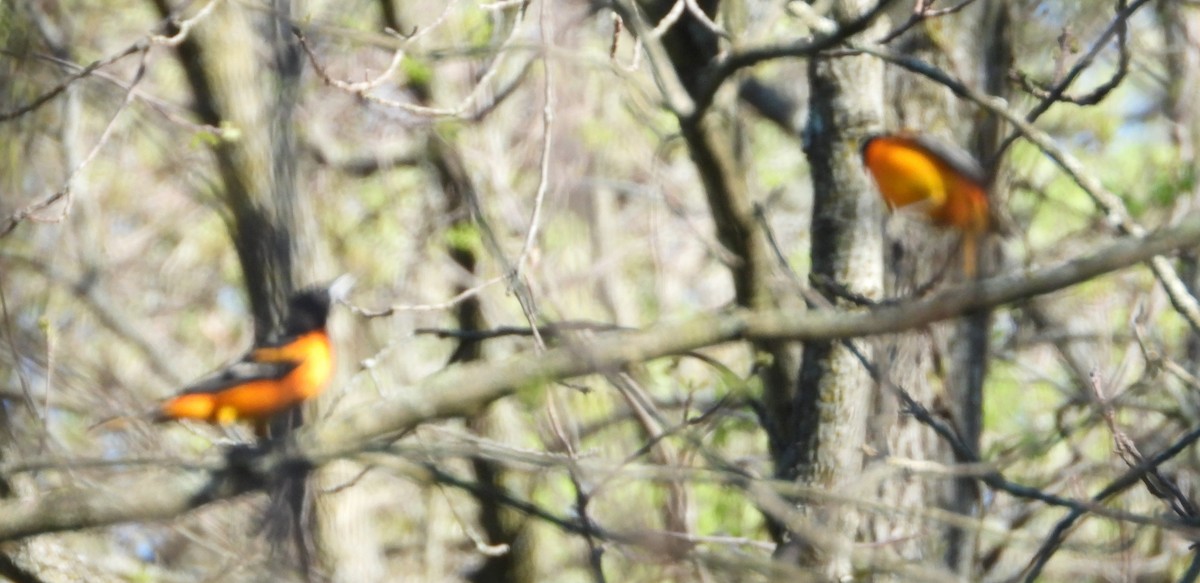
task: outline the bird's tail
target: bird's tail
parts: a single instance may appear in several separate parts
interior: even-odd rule
[[[963,257],[963,272],[966,279],[975,279],[978,273],[978,253],[979,247],[978,242],[979,234],[968,232],[964,234],[961,250]]]
[[[90,433],[103,430],[108,431],[114,431],[124,429],[131,423],[135,421],[150,422],[155,424],[170,421],[172,418],[167,415],[164,409],[160,405],[137,413],[117,415],[104,418],[94,423],[88,427],[86,431]]]

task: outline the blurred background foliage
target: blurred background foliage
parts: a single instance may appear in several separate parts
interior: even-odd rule
[[[374,80],[402,49],[402,66],[368,93],[383,100],[456,111],[447,116],[362,98],[326,83],[307,58],[296,112],[298,185],[315,219],[313,283],[347,272],[358,278],[351,309],[337,308],[331,325],[339,347],[339,373],[313,422],[346,408],[404,395],[409,387],[445,366],[458,341],[427,332],[461,327],[449,299],[472,288],[489,327],[529,325],[477,223],[450,211],[430,155],[429,136],[457,149],[502,254],[511,262],[521,254],[540,187],[545,189],[538,236],[523,269],[544,320],[642,327],[729,307],[734,290],[695,169],[637,44],[601,2],[393,2],[404,29],[388,34],[380,1],[297,2],[292,13],[327,77],[351,83]],[[71,83],[46,105],[0,123],[0,217],[8,217],[69,184],[70,193],[24,221],[0,241],[0,397],[3,403],[5,461],[154,458],[182,463],[215,447],[249,439],[248,431],[181,424],[153,426],[131,416],[244,350],[251,343],[250,314],[209,148],[243,130],[198,126],[179,60],[169,46],[153,46]],[[708,481],[701,470],[719,468],[712,456],[757,476],[773,475],[760,420],[746,403],[756,396],[755,354],[731,343],[619,373],[651,399],[657,422],[671,428],[669,461],[653,454],[637,408],[604,374],[547,386],[495,404],[488,441],[508,447],[508,486],[553,515],[571,517],[578,497],[556,430],[576,438],[594,520],[622,538],[604,543],[603,568],[610,581],[727,581],[770,577],[771,540],[762,515],[740,489]],[[1199,421],[1194,336],[1145,269],[1135,267],[1036,301],[1054,323],[1036,327],[1024,305],[1002,309],[994,320],[982,453],[1013,480],[1082,500],[1127,467],[1112,454],[1112,436],[1080,375],[1095,371],[1116,407],[1116,422],[1150,453]],[[1038,122],[1125,202],[1135,219],[1151,229],[1190,213],[1197,200],[1194,153],[1177,136],[1181,121],[1169,115],[1170,51],[1200,49],[1168,43],[1164,3],[1141,10],[1130,22],[1131,69],[1116,90],[1094,106],[1059,105]],[[482,438],[468,423],[431,423],[396,441],[396,456],[413,464],[362,462],[345,473],[363,504],[349,519],[382,559],[383,580],[460,581],[487,561],[476,497],[411,467],[434,461],[451,475],[472,476],[469,446]],[[276,572],[257,525],[263,500],[249,496],[204,507],[169,523],[128,525],[37,537],[23,549],[45,581],[58,581],[54,565],[79,580],[175,581],[263,580]],[[0,4],[0,107],[5,113],[30,103],[90,64],[163,29],[151,2],[48,0]],[[1002,161],[1008,170],[1006,269],[1018,270],[1077,257],[1116,237],[1087,197],[1035,147],[1019,140]],[[738,103],[732,83],[716,95],[720,114],[736,127],[745,183],[800,281],[809,270],[810,179],[799,137]],[[1046,580],[1166,580],[1184,571],[1193,541],[1177,532],[1098,519],[1084,521],[1045,573]],[[1114,3],[1018,0],[1014,68],[1034,80],[1052,81],[1111,23]],[[989,492],[986,496],[978,578],[1001,581],[1018,573],[1063,511]],[[537,518],[523,518],[537,545],[527,573],[508,580],[593,581],[583,538]],[[806,27],[786,3],[749,3],[740,23],[727,22],[736,46],[796,38]],[[111,472],[81,467],[70,471],[21,473],[10,480],[17,496],[31,496],[70,481],[104,480],[120,489]],[[778,59],[755,69],[755,75],[804,104],[806,64]],[[536,349],[526,334],[485,341],[487,361]],[[1136,489],[1112,504],[1117,510],[1165,515],[1161,501]],[[1116,65],[1116,50],[1103,50],[1079,86],[1104,82]],[[1191,448],[1170,467],[1190,496],[1198,457]],[[654,464],[695,468],[677,481],[648,478]],[[923,23],[932,38],[961,24],[950,14]],[[261,3],[227,1],[218,10],[268,11]],[[465,248],[479,260],[473,273],[450,256]],[[172,8],[186,18],[208,2],[182,2]],[[912,3],[898,2],[891,20],[901,21]],[[1035,101],[1026,95],[1009,104],[1022,111]],[[1200,16],[1183,7],[1193,34]],[[400,306],[385,318],[362,312]],[[327,486],[320,496],[335,499],[344,492]],[[128,92],[140,65],[146,75]],[[777,288],[793,294],[781,272]]]

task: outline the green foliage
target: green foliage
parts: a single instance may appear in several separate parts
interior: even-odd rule
[[[444,236],[447,247],[453,250],[463,251],[478,254],[484,252],[482,236],[477,226],[471,223],[461,222],[455,224],[445,231]]]
[[[1054,427],[1045,424],[1053,422],[1044,413],[1054,410],[1061,405],[1065,397],[1059,387],[1070,384],[1066,378],[1047,379],[1037,382],[1026,381],[1017,366],[998,362],[991,368],[984,396],[984,426],[996,435],[1013,436],[1019,438],[1017,443],[1007,443],[1006,447],[1028,448],[1036,446],[1042,442],[1040,436]]]
[[[193,132],[190,145],[193,148],[199,149],[218,146],[222,140],[221,134],[208,130],[202,130]]]
[[[696,529],[699,534],[709,536],[722,536],[755,538],[763,534],[764,524],[763,514],[745,503],[740,492],[730,487],[714,484],[699,484],[694,487],[693,492],[698,510],[696,514]]]
[[[468,10],[461,13],[461,18],[459,25],[464,34],[464,44],[471,47],[478,48],[489,45],[494,39],[495,31],[494,25],[495,21],[487,11],[481,10]]]
[[[407,57],[401,64],[401,68],[406,78],[411,84],[423,87],[429,86],[433,80],[434,76],[434,70],[429,63],[417,58]]]

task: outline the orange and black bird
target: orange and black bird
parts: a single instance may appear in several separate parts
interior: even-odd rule
[[[154,414],[155,421],[190,419],[225,425],[239,421],[252,421],[258,436],[265,436],[267,425],[273,416],[317,395],[324,390],[334,373],[334,351],[326,329],[326,322],[333,301],[340,298],[349,286],[348,280],[340,279],[328,287],[307,289],[294,293],[289,299],[282,335],[254,347],[239,360],[197,381],[160,405]]]
[[[978,239],[991,228],[986,172],[970,154],[955,146],[930,137],[906,133],[873,135],[862,143],[862,160],[874,179],[883,198],[892,210],[916,204],[935,225],[957,229],[963,234],[964,273],[969,277],[975,276]]]

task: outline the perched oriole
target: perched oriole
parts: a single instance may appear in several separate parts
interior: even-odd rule
[[[883,198],[891,209],[917,204],[934,224],[959,230],[963,233],[964,272],[969,278],[975,274],[976,249],[978,238],[990,228],[989,204],[984,170],[972,156],[956,147],[925,136],[909,134],[873,135],[862,143],[862,160],[873,177]]]
[[[293,294],[289,299],[283,333],[280,337],[253,348],[241,359],[197,381],[160,405],[154,415],[156,421],[192,419],[225,425],[237,421],[252,421],[259,436],[265,435],[267,424],[272,416],[320,393],[334,374],[334,351],[325,327],[332,302],[349,287],[340,280],[327,288],[310,288]]]

